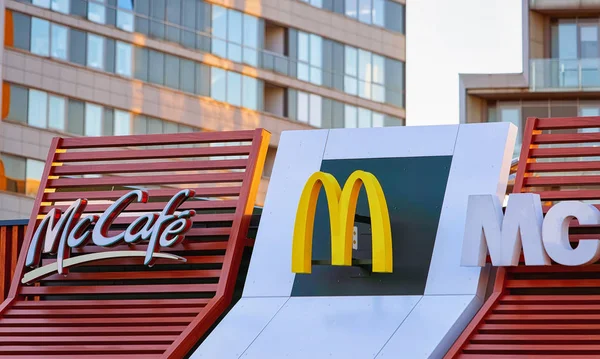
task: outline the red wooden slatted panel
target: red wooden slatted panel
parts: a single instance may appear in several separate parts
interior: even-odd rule
[[[25,239],[24,248],[28,248],[35,227],[53,207],[65,212],[70,202],[83,197],[90,200],[83,215],[102,213],[117,199],[132,189],[143,188],[149,192],[148,203],[131,203],[114,222],[108,233],[109,237],[118,234],[140,214],[161,212],[167,201],[185,185],[196,192],[195,198],[185,202],[177,210],[195,209],[198,213],[191,218],[193,226],[186,234],[184,242],[163,250],[186,258],[186,262],[158,259],[152,269],[143,265],[143,258],[106,259],[72,268],[67,276],[52,273],[34,285],[20,284],[26,251],[21,254],[7,300],[0,307],[0,337],[1,355],[23,358],[42,355],[65,355],[109,354],[117,358],[124,355],[145,353],[165,358],[182,358],[189,351],[227,307],[231,300],[251,215],[269,141],[269,134],[262,130],[248,131],[162,135],[55,139],[49,154]],[[121,243],[112,248],[98,247],[90,243],[83,247],[72,250],[72,257],[116,250],[146,251],[148,246],[144,243],[129,245]],[[56,262],[55,255],[45,254],[41,262],[42,266]],[[144,148],[139,146],[157,146],[161,148]]]
[[[7,225],[0,225],[0,302],[7,298],[10,286],[11,280],[17,264],[18,253],[23,242],[24,236],[27,227],[26,225],[12,224]]]
[[[493,294],[445,356],[446,359],[455,358],[471,359],[482,358],[490,359],[563,358],[600,358],[600,293],[597,289],[600,284],[600,264],[593,265],[580,267],[569,267],[556,265],[545,267],[512,267],[499,269]],[[595,200],[600,204],[600,176],[592,171],[600,171],[600,160],[589,157],[600,156],[600,117],[581,118],[528,119],[523,138],[523,144],[513,192],[538,192],[544,204],[544,213],[557,201],[570,200]],[[574,220],[570,227],[578,232],[570,235],[570,240],[575,243],[580,239],[599,238],[600,228],[592,226],[578,226]]]
[[[97,161],[120,160],[153,160],[158,159],[203,157],[216,156],[240,156],[247,155],[252,151],[252,146],[227,146],[225,147],[211,147],[189,148],[157,149],[139,150],[135,151],[129,150],[102,151],[86,152],[69,152],[56,154],[55,161],[60,163],[67,162],[84,162]]]

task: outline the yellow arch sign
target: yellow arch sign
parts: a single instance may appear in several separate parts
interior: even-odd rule
[[[391,228],[388,209],[384,194],[380,183],[372,173],[358,170],[351,174],[344,185],[343,191],[333,175],[319,171],[309,177],[302,192],[296,216],[292,249],[292,271],[296,273],[311,273],[312,239],[316,207],[320,189],[324,187],[328,204],[331,232],[331,241],[332,265],[348,266],[352,265],[352,236],[357,202],[361,186],[365,187],[371,216],[372,236],[372,256],[373,272],[381,272],[392,273],[393,266]]]

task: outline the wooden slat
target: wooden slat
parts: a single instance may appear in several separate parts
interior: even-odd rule
[[[211,170],[244,169],[247,163],[246,159],[238,160],[215,160],[185,161],[170,161],[147,163],[135,165],[128,163],[96,164],[68,165],[58,166],[53,169],[53,175],[71,175],[94,174],[121,173],[139,173],[169,171],[184,171]]]
[[[67,280],[71,281],[92,280],[98,281],[107,280],[147,279],[180,279],[187,278],[191,279],[202,278],[218,278],[222,270],[214,269],[209,270],[147,270],[135,272],[136,271],[116,272],[96,272],[86,273],[72,272],[65,276],[57,274],[44,278],[44,281],[63,281]]]
[[[149,175],[143,176],[135,176],[88,178],[61,178],[48,180],[48,187],[55,188],[67,188],[80,187],[117,185],[152,185],[177,184],[208,183],[217,183],[240,182],[244,179],[244,173],[234,172],[232,173],[197,174],[177,175],[167,175],[153,176]]]
[[[83,335],[81,336],[14,336],[4,337],[0,336],[0,346],[11,344],[23,344],[27,343],[36,345],[40,343],[57,344],[59,345],[64,344],[83,343],[102,344],[109,345],[122,343],[124,342],[132,344],[155,343],[169,344],[178,337],[175,335],[119,335],[113,336],[109,335],[97,336],[89,336]]]
[[[132,190],[116,190],[114,191],[96,191],[74,192],[62,192],[44,193],[44,201],[73,201],[82,198],[90,200],[116,200],[128,193]],[[196,197],[227,196],[234,196],[239,194],[240,187],[234,187],[190,188],[196,193]],[[161,197],[171,197],[182,190],[182,188],[167,188],[163,189],[153,189],[147,190],[150,198]]]
[[[559,323],[596,322],[600,322],[600,314],[533,314],[529,313],[527,314],[491,314],[486,318],[486,322],[491,323],[509,322],[510,323],[526,323],[524,322],[532,323],[536,322],[555,323]]]
[[[600,176],[596,175],[589,176],[555,176],[533,177],[526,177],[524,180],[524,185],[529,186],[554,186],[563,185],[567,186],[578,185],[600,185]]]
[[[74,152],[56,153],[56,162],[72,162],[132,160],[160,159],[175,158],[209,157],[226,156],[244,156],[249,154],[252,146],[225,146],[221,147],[180,148],[169,149],[123,150]]]
[[[571,334],[521,334],[517,335],[513,334],[476,334],[472,339],[472,343],[501,343],[505,344],[522,343],[529,343],[552,344],[563,342],[568,343],[600,343],[600,334],[593,335]]]
[[[600,132],[592,132],[588,133],[581,133],[559,134],[538,134],[533,136],[533,143],[538,144],[564,144],[575,143],[596,142],[600,142]],[[598,124],[596,124],[599,128]]]
[[[506,288],[575,288],[596,287],[600,286],[600,279],[579,279],[575,280],[565,279],[534,279],[530,280],[506,280]]]
[[[580,351],[585,352],[594,351],[598,355],[600,355],[600,344],[556,344],[552,345],[530,344],[513,344],[508,347],[503,345],[493,344],[469,344],[464,348],[465,352],[475,352],[488,353],[490,354],[495,352],[506,353],[539,353],[554,354],[554,355],[563,353],[568,354]]]
[[[129,353],[120,355],[118,354],[98,354],[86,353],[85,356],[86,359],[157,359],[161,358],[161,354],[133,354]],[[66,354],[36,354],[34,359],[81,359],[81,354],[72,354],[74,355]],[[21,356],[15,357],[15,354],[7,355],[2,355],[0,352],[0,359],[10,359],[21,358]],[[30,359],[30,357],[22,357],[25,358]]]
[[[600,171],[600,161],[580,161],[578,162],[536,162],[527,164],[527,172],[558,172],[581,171]]]
[[[244,130],[240,131],[235,131],[192,133],[188,133],[145,135],[112,136],[96,137],[84,137],[64,138],[59,148],[65,149],[84,148],[96,148],[126,146],[141,146],[171,144],[188,144],[218,142],[241,142],[252,141],[255,134],[254,130]]]
[[[16,318],[18,319],[4,318],[0,318],[0,326],[29,326],[33,325],[48,326],[57,326],[61,325],[68,326],[75,326],[80,325],[84,326],[93,325],[105,325],[109,326],[118,325],[124,325],[129,326],[138,324],[143,325],[156,325],[158,321],[156,317],[142,317],[142,318],[122,316],[114,318],[107,317],[103,318]],[[161,325],[188,325],[194,317],[174,316],[172,317],[161,317],[159,321]]]
[[[530,151],[530,158],[550,158],[573,157],[579,157],[600,156],[600,146],[598,147],[581,147],[559,148],[532,148]]]
[[[106,308],[117,308],[122,307],[129,308],[133,307],[140,308],[159,308],[167,306],[187,307],[191,306],[195,307],[205,305],[211,300],[204,298],[180,299],[139,299],[117,300],[106,299],[104,300],[63,300],[41,301],[18,301],[10,308],[58,308],[62,307],[73,308],[95,308],[99,309]]]
[[[232,213],[218,213],[216,214],[196,214],[192,219],[194,223],[200,223],[223,222],[232,222],[236,214]],[[140,216],[119,216],[111,223],[116,224],[130,224]],[[213,202],[225,202],[223,201],[210,201]],[[230,208],[231,207],[223,206],[226,208]]]
[[[559,200],[581,200],[600,199],[600,190],[585,190],[574,190],[552,191],[545,191],[537,192],[540,196],[542,200],[552,201]]]
[[[136,293],[173,293],[196,292],[215,292],[217,288],[217,284],[164,284],[156,285],[115,285],[93,286],[78,286],[34,287],[32,286],[22,287],[20,293],[24,295],[48,295],[71,294],[113,294]]]
[[[146,344],[142,345],[130,344],[125,344],[109,346],[102,344],[97,345],[93,344],[77,345],[52,345],[47,344],[43,345],[37,345],[33,346],[29,345],[6,345],[2,346],[2,354],[18,354],[35,355],[38,353],[44,354],[57,353],[92,353],[96,354],[103,353],[119,353],[123,354],[128,353],[137,354],[150,353],[154,353],[154,354],[163,352],[168,346],[167,344]]]
[[[600,333],[600,324],[564,323],[552,323],[552,325],[548,325],[547,323],[541,324],[529,324],[521,323],[517,326],[511,324],[483,323],[478,330],[483,333],[551,333]]]
[[[16,326],[12,327],[8,326],[0,326],[0,336],[9,336],[42,335],[55,338],[58,336],[68,335],[81,336],[93,334],[104,335],[108,334],[115,335],[169,335],[181,333],[187,327],[184,325],[163,325],[157,326],[155,322],[147,325],[115,326],[43,326]]]
[[[593,128],[600,127],[600,117],[592,116],[587,117],[570,117],[564,118],[560,117],[546,118],[537,118],[538,122],[535,128],[538,130],[568,129],[587,128]]]
[[[545,312],[565,313],[568,312],[600,312],[600,302],[597,304],[573,304],[569,305],[565,304],[528,304],[530,305],[522,304],[501,304],[496,306],[493,311],[495,313],[511,313],[516,314],[520,312],[540,313]]]
[[[83,317],[87,318],[102,317],[113,317],[126,315],[132,317],[150,317],[173,316],[183,315],[187,316],[197,314],[204,306],[186,307],[140,308],[113,308],[100,310],[96,310],[92,308],[87,309],[73,308],[59,309],[55,308],[49,309],[10,309],[3,314],[4,318],[27,317],[47,318],[58,317]]]
[[[227,243],[226,241],[205,242],[194,242],[188,240],[172,247],[161,248],[162,252],[198,251],[205,250],[222,250],[226,249]],[[89,245],[84,247],[74,248],[72,249],[72,253],[93,253],[109,251],[130,250],[137,250],[146,251],[148,246],[143,244],[138,244],[134,245],[119,245],[107,248],[108,247],[101,247],[93,245]]]
[[[174,263],[172,260],[161,258],[156,259],[156,264],[157,268],[161,268],[157,265],[164,264],[172,265],[175,264],[219,264],[223,263],[224,256],[220,255],[211,255],[199,256],[185,255],[186,263]],[[88,265],[91,267],[117,266],[120,265],[126,266],[127,265],[143,265],[144,259],[143,257],[135,257],[133,258],[129,258],[109,259],[91,263]],[[56,258],[51,258],[47,259],[42,259],[42,265],[45,265],[56,262]],[[86,265],[81,265],[85,267]]]

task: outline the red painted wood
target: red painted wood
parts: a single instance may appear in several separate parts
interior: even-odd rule
[[[115,226],[124,226],[140,214],[161,211],[170,197],[179,191],[182,184],[190,186],[201,200],[187,200],[179,209],[194,209],[199,212],[192,218],[194,226],[187,232],[183,243],[161,250],[185,257],[187,261],[182,263],[159,259],[152,268],[144,267],[142,258],[110,259],[73,268],[67,276],[52,274],[35,285],[21,285],[20,279],[28,268],[23,268],[25,250],[21,253],[10,288],[9,299],[0,306],[0,357],[7,355],[12,358],[45,357],[136,357],[182,358],[188,352],[223,313],[231,301],[242,252],[248,243],[247,230],[269,142],[269,134],[262,130],[236,132],[56,139],[48,158],[27,233],[20,233],[24,239],[23,248],[28,248],[38,215],[44,215],[52,208],[67,209],[70,201],[85,197],[89,202],[85,214],[100,213],[107,209],[113,201],[134,188],[147,188],[150,198],[148,203],[132,203],[114,222]],[[147,250],[147,244],[127,245],[121,243],[112,248],[96,247],[91,243],[73,251],[72,256],[115,250]],[[51,255],[44,255],[42,266],[57,260]],[[123,227],[109,229],[109,236],[122,232]],[[203,144],[182,148],[168,145]],[[135,146],[161,146],[152,150]],[[0,245],[0,254],[8,252],[6,248]],[[195,295],[203,298],[184,298]]]

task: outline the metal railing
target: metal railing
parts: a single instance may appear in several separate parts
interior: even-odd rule
[[[596,90],[600,90],[600,58],[587,58],[585,59],[532,59],[530,63],[530,91],[569,91]]]

